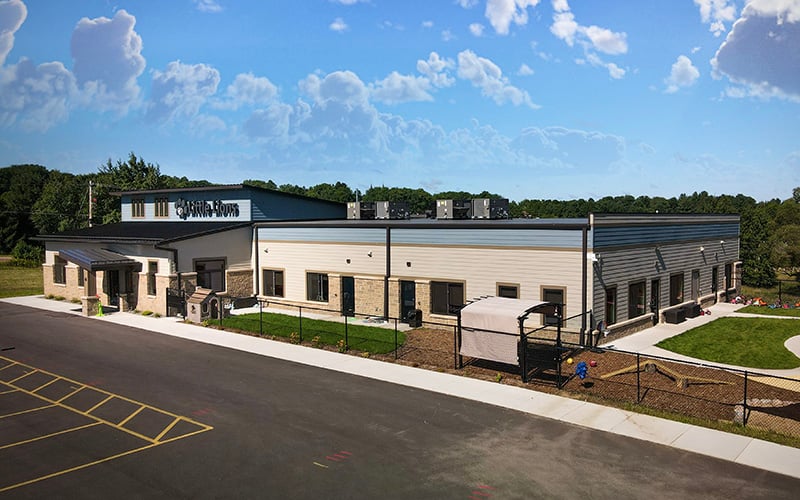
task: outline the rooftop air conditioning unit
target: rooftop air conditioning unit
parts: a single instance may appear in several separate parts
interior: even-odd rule
[[[508,199],[488,198],[472,199],[472,218],[477,219],[500,219],[509,218],[509,203]]]
[[[376,202],[361,202],[348,202],[347,207],[347,219],[376,219]]]
[[[436,207],[436,219],[468,219],[472,217],[472,212],[473,208],[471,200],[437,200]]]
[[[409,218],[409,210],[407,202],[379,201],[381,202],[376,202],[376,219],[405,219]]]

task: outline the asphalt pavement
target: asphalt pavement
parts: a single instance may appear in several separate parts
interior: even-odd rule
[[[688,452],[713,459],[746,466],[800,479],[800,449],[696,426],[511,386],[346,355],[248,336],[233,334],[184,323],[174,318],[156,318],[127,313],[116,313],[91,319],[108,324],[129,326],[165,335],[237,350],[259,356],[264,356],[412,388],[479,402],[587,429],[601,431],[602,439],[629,438],[669,447],[678,452]],[[2,299],[6,303],[78,315],[79,306],[37,297]],[[726,313],[721,304],[713,307],[709,320]],[[241,372],[242,383],[248,384],[248,373]],[[550,461],[553,456],[543,455],[539,460]],[[308,390],[316,391],[313,383]]]

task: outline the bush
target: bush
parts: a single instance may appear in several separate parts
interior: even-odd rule
[[[44,249],[40,246],[29,244],[23,240],[19,240],[12,250],[13,264],[26,267],[35,267],[41,265],[44,260]]]

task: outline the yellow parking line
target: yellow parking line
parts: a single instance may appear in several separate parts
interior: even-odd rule
[[[19,390],[14,388],[9,390],[0,392],[0,395],[8,394],[11,393],[16,392]]]
[[[31,392],[36,392],[50,385],[59,380],[61,380],[61,377],[54,377],[53,379],[38,387],[32,390]]]
[[[30,372],[26,372],[26,373],[12,380],[8,381],[5,382],[10,385],[18,381],[19,380],[24,378],[32,374],[37,372],[39,370],[34,369],[34,370]]]
[[[47,405],[17,412],[9,414],[1,415],[0,414],[0,419],[19,415],[36,411],[49,408],[56,406],[57,405],[51,404]]]
[[[129,421],[146,408],[145,407],[144,405],[142,405],[135,411],[118,424],[118,426],[122,427],[123,426]]]
[[[103,400],[99,402],[91,408],[87,410],[86,411],[87,414],[91,414],[90,413],[104,404],[114,397],[115,396],[109,395]]]
[[[6,365],[1,368],[0,367],[0,371],[2,371],[8,368],[17,364],[19,364],[15,361],[11,360],[7,358],[1,358],[10,362],[10,364]]]
[[[159,445],[156,443],[145,445],[145,446],[124,452],[92,462],[84,464],[68,469],[63,470],[47,475],[39,477],[23,482],[0,488],[0,493],[48,479],[87,468],[92,466],[145,450]]]
[[[76,389],[72,392],[64,396],[57,400],[56,399],[56,403],[60,403],[65,400],[83,390],[86,386],[81,386]],[[42,396],[36,395],[37,397],[41,397]]]
[[[98,422],[93,422],[88,424],[81,426],[60,431],[45,435],[35,437],[30,439],[9,444],[0,446],[0,450],[33,442],[53,437],[75,431],[99,425],[102,423]]]
[[[180,418],[176,418],[167,427],[163,429],[161,433],[155,437],[155,441],[157,442],[166,434],[181,420]]]

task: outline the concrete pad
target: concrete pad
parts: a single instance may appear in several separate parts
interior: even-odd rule
[[[735,461],[745,449],[753,440],[753,438],[728,433],[711,429],[689,426],[686,432],[676,439],[671,445],[677,448],[730,461]]]
[[[745,449],[735,461],[738,463],[786,475],[798,478],[800,478],[800,449],[794,448],[773,443],[754,439]]]
[[[687,424],[635,413],[631,413],[628,418],[607,431],[627,436],[637,439],[653,442],[669,446],[688,430],[690,426]]]

